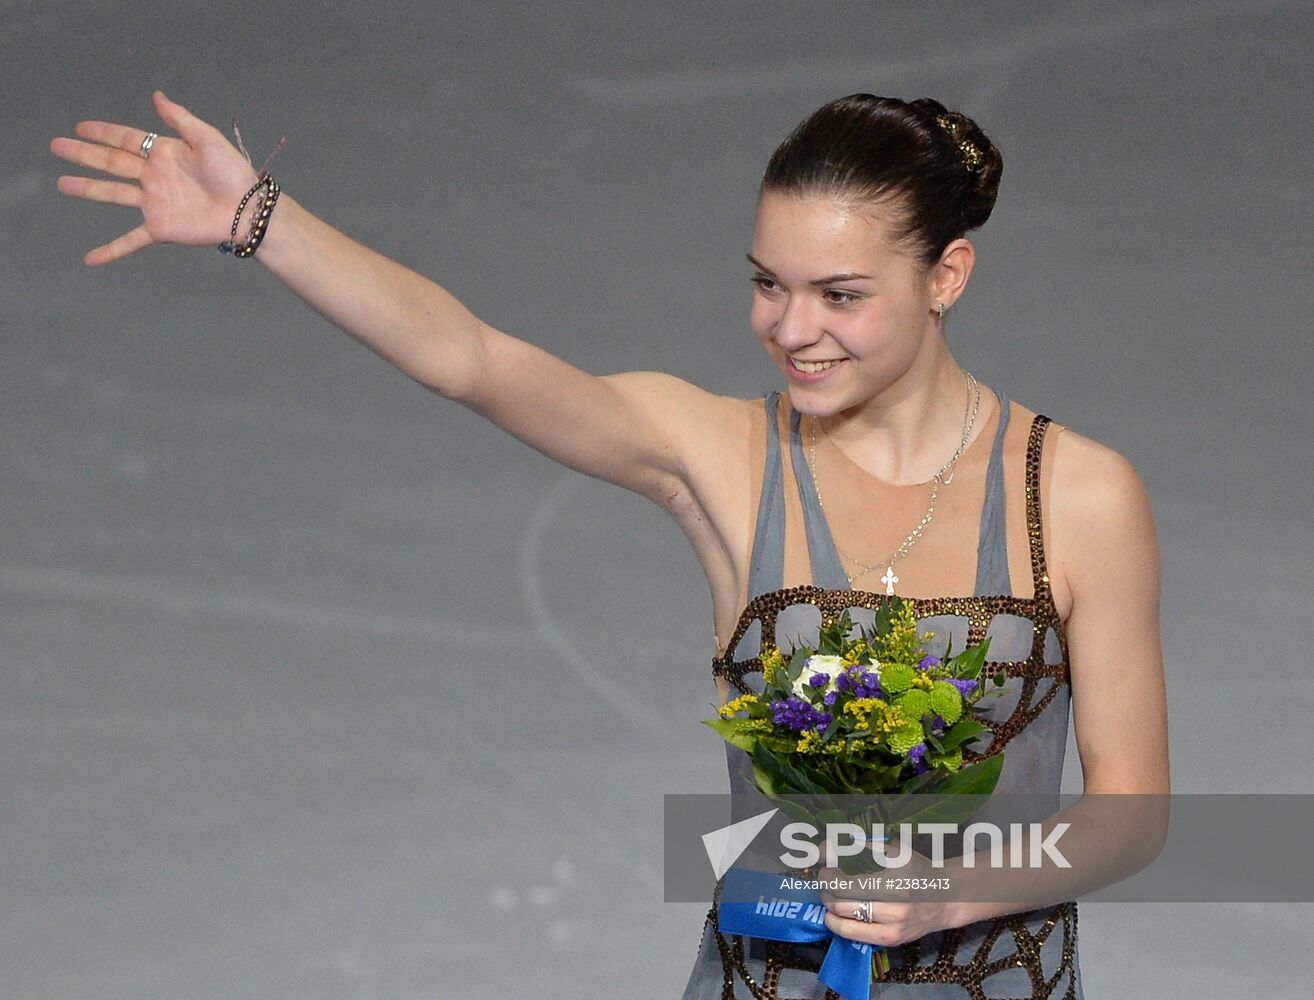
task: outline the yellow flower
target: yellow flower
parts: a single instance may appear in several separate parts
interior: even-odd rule
[[[908,719],[898,706],[890,704],[878,699],[866,699],[876,702],[878,707],[878,712],[873,712],[874,717],[866,725],[869,730],[877,735],[888,734],[907,724]]]
[[[815,730],[806,730],[799,739],[797,745],[797,751],[804,753],[814,753],[820,751],[822,744],[821,734]]]
[[[757,701],[758,697],[755,693],[750,692],[738,696],[720,707],[717,713],[724,719],[729,719],[738,712],[745,709]]]
[[[865,698],[854,698],[845,705],[844,711],[854,716],[859,726],[863,728],[870,728],[870,715],[874,712],[883,712],[888,707],[882,699],[867,697]]]

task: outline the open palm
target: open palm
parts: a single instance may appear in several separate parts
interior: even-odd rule
[[[60,137],[51,140],[50,151],[63,159],[122,178],[115,181],[65,175],[58,178],[57,187],[63,193],[91,200],[135,207],[142,211],[142,223],[119,237],[88,252],[83,259],[89,266],[112,262],[153,243],[216,244],[229,238],[236,206],[258,178],[255,170],[242,153],[220,132],[156,90],[152,97],[159,116],[180,138],[158,137],[145,159],[139,153],[147,130],[99,121],[81,121],[74,128],[80,139]]]

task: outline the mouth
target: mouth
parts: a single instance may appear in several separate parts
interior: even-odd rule
[[[788,356],[790,370],[794,373],[807,376],[819,376],[831,371],[845,363],[849,359],[843,358],[807,361]]]

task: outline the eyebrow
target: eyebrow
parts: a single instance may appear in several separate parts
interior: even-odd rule
[[[818,286],[838,282],[865,279],[871,279],[873,276],[851,272],[832,275],[812,280],[808,284],[812,286]],[[764,273],[774,277],[774,272],[768,268],[750,254],[746,255],[748,261]]]

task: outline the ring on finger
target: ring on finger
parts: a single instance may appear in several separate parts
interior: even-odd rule
[[[870,901],[863,900],[855,905],[853,913],[853,919],[868,923],[871,923],[871,913],[870,909],[871,905]]]
[[[148,159],[151,150],[155,140],[159,137],[157,133],[152,132],[148,132],[140,143],[140,154],[143,159]]]

